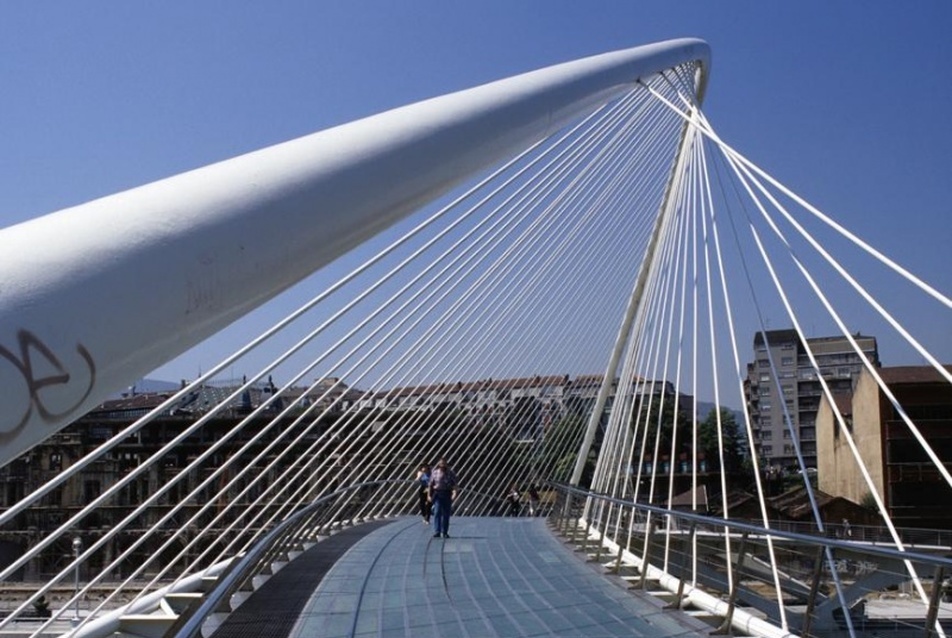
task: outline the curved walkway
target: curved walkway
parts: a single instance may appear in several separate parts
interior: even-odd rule
[[[339,558],[323,577],[298,616],[290,635],[296,638],[370,638],[408,636],[415,638],[564,636],[568,637],[637,636],[706,636],[711,628],[683,614],[662,611],[659,602],[627,590],[623,581],[605,576],[556,538],[541,518],[453,518],[450,539],[436,539],[419,519],[400,519],[367,533]]]

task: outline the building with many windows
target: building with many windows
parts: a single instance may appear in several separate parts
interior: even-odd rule
[[[85,519],[75,532],[91,542],[105,535],[161,486],[170,486],[138,515],[142,521],[111,541],[102,561],[133,545],[138,529],[151,525],[175,508],[175,526],[203,512],[202,505],[222,500],[212,496],[226,482],[231,504],[251,503],[267,486],[268,480],[259,485],[232,470],[208,482],[228,458],[241,454],[253,467],[270,467],[267,477],[280,476],[291,462],[318,454],[334,459],[323,476],[307,478],[313,493],[347,478],[355,445],[324,437],[341,419],[350,424],[356,415],[372,415],[372,421],[350,438],[376,438],[380,428],[402,429],[390,448],[362,446],[363,464],[377,467],[381,476],[412,476],[426,446],[413,422],[446,417],[444,426],[476,437],[500,437],[496,445],[473,444],[484,454],[498,454],[506,441],[544,453],[547,434],[568,416],[581,425],[595,403],[604,377],[558,375],[456,382],[368,391],[355,389],[335,378],[322,379],[309,388],[289,388],[280,395],[271,379],[240,390],[245,380],[202,386],[173,401],[173,391],[138,393],[134,390],[104,403],[0,469],[0,511],[11,507],[110,440],[113,446],[82,471],[54,488],[0,531],[0,566],[9,564],[46,531],[58,527],[100,496],[109,496],[109,504]],[[669,396],[674,390],[669,382],[640,382],[620,393],[615,379],[606,412],[620,396],[628,406],[653,394]],[[54,574],[61,556],[71,551],[68,545],[52,547],[49,554],[30,562],[18,577],[30,580]],[[143,545],[128,559],[132,565],[142,562],[156,547]],[[160,414],[128,435],[127,426],[154,410]],[[299,437],[299,420],[308,411],[315,426]],[[191,426],[221,402],[223,409],[194,431]],[[158,453],[163,455],[161,463],[143,463]],[[126,478],[142,464],[148,469],[140,475]],[[89,563],[88,569],[101,569],[104,563]],[[181,439],[174,448],[165,449],[173,439]],[[238,427],[241,422],[251,419],[250,427]],[[189,549],[193,557],[205,548]]]
[[[763,468],[777,468],[795,471],[799,469],[795,445],[799,443],[806,467],[817,468],[817,446],[816,419],[822,396],[821,375],[834,395],[850,393],[859,374],[864,368],[864,359],[875,367],[880,367],[877,344],[875,337],[857,334],[852,337],[859,351],[843,336],[808,338],[804,344],[794,330],[777,330],[757,333],[754,338],[754,361],[748,364],[747,401],[755,434],[758,454]],[[811,362],[811,352],[816,365]]]
[[[895,404],[868,371],[862,371],[851,395],[834,397],[834,406],[823,398],[817,422],[819,448],[819,486],[821,490],[860,503],[867,503],[873,488],[883,501],[891,518],[897,526],[952,529],[952,510],[948,505],[952,497],[952,488],[935,463],[929,457],[920,440],[925,440],[946,469],[952,466],[952,386],[940,372],[931,366],[882,367],[877,372],[894,399]],[[853,451],[855,446],[872,483],[872,488],[865,480]],[[851,447],[842,426],[847,428],[853,440]],[[842,418],[841,427],[833,406]],[[952,365],[945,368],[952,373]]]

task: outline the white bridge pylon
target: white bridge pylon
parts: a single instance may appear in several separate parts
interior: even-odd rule
[[[552,133],[568,121],[605,103],[642,79],[683,63],[698,62],[697,95],[703,94],[710,56],[707,44],[683,38],[574,61],[410,105],[38,218],[0,231],[0,386],[5,390],[0,409],[0,463],[7,462],[114,393],[178,355],[468,177]]]
[[[294,287],[312,298],[132,423],[100,413],[81,421],[68,467],[0,513],[0,531],[37,520],[50,500],[76,498],[0,572],[0,582],[28,570],[57,574],[0,622],[1,630],[38,599],[82,570],[89,576],[59,614],[104,582],[124,581],[91,609],[77,635],[93,635],[142,614],[166,593],[186,593],[200,574],[220,568],[304,512],[317,517],[298,532],[307,544],[353,521],[416,514],[419,501],[413,478],[420,463],[449,457],[462,477],[461,515],[499,514],[511,489],[547,483],[548,510],[564,514],[565,531],[612,553],[615,570],[638,569],[643,581],[663,573],[664,587],[741,629],[767,636],[855,631],[856,601],[898,583],[914,592],[916,608],[940,636],[938,590],[928,585],[952,560],[911,554],[908,534],[893,524],[884,494],[881,437],[870,433],[870,405],[884,409],[924,485],[952,496],[952,475],[928,439],[937,424],[919,404],[904,406],[856,338],[859,330],[899,343],[933,366],[916,372],[949,386],[952,373],[904,324],[913,308],[877,286],[895,278],[947,314],[952,302],[778,182],[720,139],[700,109],[710,63],[708,47],[698,40],[679,40],[587,58],[414,104],[0,231],[0,380],[7,393],[0,407],[0,463],[12,458],[107,397],[317,271],[334,282]],[[835,477],[865,520],[853,541],[835,541],[808,471],[836,454],[818,480]],[[793,536],[777,529],[776,470],[779,457],[798,471],[809,515]],[[838,344],[836,367],[821,365],[803,326],[817,322]],[[837,551],[885,557],[890,569],[841,570]],[[854,382],[867,403],[843,401],[833,392]],[[806,420],[798,409],[800,383],[817,414]],[[750,365],[744,353],[754,335],[763,340]],[[552,508],[557,492],[585,498]],[[743,411],[702,409],[702,399]],[[129,589],[136,604],[116,612]],[[789,330],[767,330],[778,315]],[[859,532],[872,544],[862,554]],[[756,606],[764,617],[734,607]]]

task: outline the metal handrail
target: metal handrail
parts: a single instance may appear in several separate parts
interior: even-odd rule
[[[398,483],[414,483],[410,479],[389,479],[359,483],[348,486],[319,498],[285,519],[258,541],[220,577],[214,588],[206,594],[199,606],[189,614],[188,618],[174,634],[175,638],[196,638],[201,636],[201,628],[209,616],[252,574],[253,568],[261,564],[261,558],[277,543],[281,541],[289,530],[293,530],[326,503],[347,493],[367,487]]]
[[[760,534],[793,541],[819,547],[828,547],[836,549],[854,550],[860,545],[864,553],[900,560],[919,561],[934,565],[941,565],[947,569],[952,568],[952,558],[879,546],[861,541],[852,541],[769,528],[738,520],[720,518],[668,509],[611,496],[578,488],[565,484],[549,483],[554,489],[563,490],[575,496],[594,499],[648,513],[673,517],[697,524],[705,524],[743,533]]]
[[[844,540],[820,535],[779,530],[745,521],[718,518],[691,512],[682,512],[551,482],[549,486],[562,496],[563,505],[555,514],[559,519],[559,529],[564,518],[571,525],[572,543],[581,528],[583,534],[582,549],[594,537],[618,553],[614,571],[618,573],[624,553],[632,556],[641,574],[639,584],[643,586],[647,577],[656,577],[661,587],[674,593],[679,607],[684,596],[684,577],[653,564],[649,555],[652,539],[665,532],[663,527],[650,526],[643,529],[646,537],[644,556],[638,556],[624,542],[606,538],[601,532],[603,522],[586,518],[591,506],[581,509],[571,507],[573,503],[596,501],[643,514],[655,514],[660,520],[675,519],[694,539],[704,525],[716,530],[717,536],[726,538],[741,537],[741,542],[734,567],[736,573],[742,570],[745,555],[751,552],[746,546],[760,538],[788,541],[788,548],[809,555],[808,547],[815,550],[812,572],[812,585],[806,610],[799,614],[802,635],[810,635],[820,574],[826,563],[831,569],[835,550],[843,550],[841,556],[862,555],[877,558],[896,565],[905,565],[908,572],[882,572],[895,576],[902,574],[918,582],[920,577],[911,570],[932,569],[924,578],[932,578],[933,584],[931,595],[918,584],[925,611],[921,624],[927,636],[938,628],[938,607],[948,588],[944,578],[952,564],[952,557],[877,545],[861,539]],[[708,612],[725,619],[717,631],[728,631],[731,626],[752,634],[777,638],[790,636],[790,628],[781,616],[782,627],[738,608],[736,602],[738,582],[735,578],[732,590],[717,589],[722,594],[728,594],[728,600],[693,586],[690,596],[694,604]],[[846,623],[852,636],[853,608],[866,594],[860,595],[853,584],[847,596],[833,573],[842,615],[838,617],[834,607],[827,607],[824,616],[827,622]],[[872,593],[877,590],[875,586],[865,593]],[[873,619],[861,622],[885,622]]]

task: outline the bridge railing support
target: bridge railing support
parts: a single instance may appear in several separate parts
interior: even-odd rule
[[[942,592],[943,588],[942,584],[944,579],[945,569],[941,564],[935,568],[933,579],[933,584],[928,611],[926,616],[925,627],[925,638],[929,638],[936,633],[939,605],[942,598]]]
[[[685,554],[669,572],[656,562],[652,532],[647,529],[648,543],[626,543],[607,534],[608,526],[618,523],[597,518],[584,521],[586,530],[598,537],[616,561],[609,571],[620,573],[624,564],[639,568],[636,586],[642,586],[649,577],[659,588],[673,594],[675,600],[667,609],[678,609],[688,606],[709,613],[717,633],[742,632],[747,635],[781,638],[795,631],[803,635],[825,635],[840,630],[835,623],[847,623],[849,618],[836,619],[829,611],[838,607],[850,614],[850,604],[833,598],[840,588],[820,591],[825,569],[851,569],[848,590],[842,590],[852,600],[897,586],[909,586],[914,575],[893,568],[912,565],[920,571],[932,565],[934,586],[918,607],[922,615],[914,623],[928,630],[927,637],[937,634],[942,579],[952,568],[951,548],[945,548],[940,556],[863,541],[772,529],[748,520],[725,519],[672,510],[591,492],[560,484],[557,488],[578,501],[613,505],[632,512],[628,527],[649,515],[670,518],[672,523],[667,534],[680,536]],[[778,615],[777,605],[786,603],[791,597],[806,603],[806,612],[786,627]],[[778,590],[765,547],[767,539],[782,550],[780,554],[788,561],[779,568],[783,573]],[[756,593],[748,581],[761,581],[766,592],[760,601],[749,596]],[[736,539],[736,552],[725,553],[727,538]],[[733,571],[729,586],[725,586],[724,569]],[[714,556],[727,556],[727,562],[717,563],[710,560]],[[583,526],[578,523],[571,532],[574,538]],[[822,603],[824,611],[819,617],[814,610]],[[833,551],[837,552],[837,564],[830,564]],[[642,557],[630,550],[644,547]],[[758,614],[745,609],[746,605],[754,606]],[[599,507],[588,507],[588,511],[597,514]],[[691,569],[690,560],[697,561],[697,569]],[[823,618],[823,627],[818,628],[817,617]],[[695,542],[706,537],[713,543]],[[742,588],[744,592],[744,607],[740,604]]]
[[[680,572],[678,576],[679,580],[675,597],[669,607],[672,609],[680,609],[684,598],[684,590],[687,579],[689,556],[686,545],[682,552],[680,564]],[[697,527],[697,522],[692,522],[691,524],[687,542],[693,542]]]
[[[742,535],[740,544],[738,548],[738,554],[736,566],[734,568],[730,586],[727,610],[721,625],[712,633],[716,635],[730,633],[740,585],[741,575],[747,553],[747,548],[749,532],[745,531]]]
[[[816,602],[816,597],[818,593],[824,565],[823,558],[825,551],[823,547],[817,547],[814,556],[814,569],[811,581],[810,594],[808,598],[807,606],[804,612],[801,633],[806,636],[810,635],[813,614]]]

